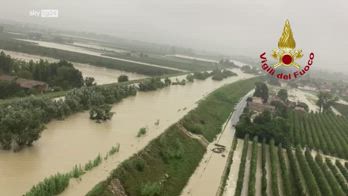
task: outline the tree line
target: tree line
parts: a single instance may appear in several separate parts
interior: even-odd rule
[[[30,89],[24,89],[19,86],[16,82],[17,78],[22,78],[26,79],[39,81],[44,82],[48,84],[52,90],[65,90],[74,88],[78,88],[84,85],[84,81],[81,72],[73,67],[73,64],[64,60],[60,60],[59,62],[50,63],[47,61],[41,60],[37,62],[31,61],[27,62],[21,61],[14,59],[7,55],[3,52],[0,52],[0,73],[12,76],[15,78],[11,81],[0,81],[0,98],[4,98],[16,96],[23,96],[28,94],[37,93],[36,88]]]
[[[62,119],[74,113],[96,107],[100,107],[106,104],[113,104],[128,96],[132,96],[136,95],[136,88],[132,85],[129,86],[125,85],[112,85],[108,86],[101,86],[83,87],[78,89],[74,89],[66,93],[65,97],[57,100],[33,97],[23,100],[16,101],[10,105],[1,105],[0,114],[0,147],[7,150],[11,149],[18,150],[23,147],[32,145],[33,142],[40,138],[40,135],[46,123],[53,119]]]

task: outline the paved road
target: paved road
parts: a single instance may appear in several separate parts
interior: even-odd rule
[[[239,103],[235,106],[234,111],[230,119],[231,124],[234,125],[236,125],[238,123],[239,119],[243,112],[245,107],[246,107],[247,102],[246,101],[248,97],[252,96],[252,95],[254,92],[254,90],[252,90],[241,99]],[[232,125],[231,129],[231,132],[234,137],[235,131],[235,129]]]

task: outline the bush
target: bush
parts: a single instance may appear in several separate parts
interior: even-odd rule
[[[118,143],[116,146],[112,146],[112,147],[108,153],[109,156],[110,154],[110,156],[118,152],[119,152],[120,145]]]
[[[133,162],[134,167],[139,171],[140,171],[140,172],[144,170],[145,165],[145,161],[143,159],[139,158],[137,160],[136,158]]]
[[[112,112],[111,111],[112,106],[107,104],[102,104],[104,105],[97,106],[93,106],[90,111],[90,119],[93,120],[94,120],[99,123],[102,121],[110,120],[112,117],[114,113]]]
[[[147,133],[147,129],[144,127],[142,128],[140,128],[138,132],[137,137],[139,137],[143,136]]]
[[[202,132],[203,126],[200,124],[194,122],[184,121],[183,125],[186,129],[188,131],[195,134],[202,134]]]
[[[81,167],[79,164],[79,166],[75,165],[73,169],[70,173],[70,176],[74,178],[78,178],[84,174],[85,173]]]
[[[102,161],[102,159],[100,155],[100,153],[93,161],[91,160],[85,164],[84,169],[86,171],[88,171],[99,165]]]
[[[54,175],[48,178],[45,178],[44,181],[43,181],[38,184],[34,186],[33,186],[31,190],[24,195],[26,196],[39,196],[37,195],[52,196],[57,195],[62,192],[63,192],[65,188],[69,185],[69,175],[57,173],[57,174]]]
[[[194,77],[193,74],[189,74],[186,76],[186,80],[189,82],[193,82],[194,81]]]
[[[139,90],[142,91],[151,91],[163,88],[167,86],[169,86],[169,84],[167,84],[161,81],[161,78],[157,77],[158,78],[151,78],[144,81],[140,82],[138,86],[139,86]]]
[[[119,83],[123,82],[127,82],[129,80],[127,75],[121,75],[118,77],[118,81]]]
[[[220,81],[228,77],[235,76],[237,76],[237,74],[231,71],[227,70],[214,70],[212,73],[213,77],[211,78],[214,80]]]
[[[161,184],[158,182],[154,182],[156,183],[148,183],[144,184],[141,188],[140,195],[143,196],[160,196],[161,192]]]

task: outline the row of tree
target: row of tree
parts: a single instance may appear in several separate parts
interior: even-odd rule
[[[335,160],[336,166],[332,163],[332,160],[328,158],[324,161],[320,154],[313,156],[310,150],[303,151],[299,146],[294,149],[288,147],[286,154],[281,146],[277,147],[272,139],[269,146],[270,162],[271,181],[269,189],[271,190],[271,195],[280,195],[281,193],[286,196],[299,195],[303,196],[308,195],[342,196],[348,194],[348,185],[346,182],[345,175],[348,171],[339,160]],[[251,153],[250,168],[246,168],[246,159],[248,151],[248,141],[249,136],[245,136],[244,145],[242,152],[240,165],[235,193],[235,195],[240,195],[242,190],[243,189],[247,188],[249,196],[255,195],[256,177],[257,154],[258,148],[257,137],[254,137]],[[267,159],[266,154],[267,149],[264,142],[262,148],[262,157],[261,195],[267,195],[267,189],[266,166]],[[248,176],[249,182],[248,187],[243,187],[243,182],[246,170],[250,171]],[[281,180],[282,184],[278,180],[279,175]],[[289,160],[289,164],[285,163]],[[281,175],[277,174],[281,171]],[[282,187],[281,191],[278,187]]]
[[[253,140],[252,151],[250,165],[249,179],[248,190],[248,196],[255,196],[256,192],[255,188],[256,182],[256,175],[251,175],[256,173],[258,156],[258,138],[256,135]]]
[[[280,195],[278,181],[278,155],[277,148],[273,139],[270,142],[270,157],[271,175],[271,179],[272,195],[277,196],[279,196]]]
[[[243,148],[241,158],[238,175],[236,187],[234,196],[241,196],[243,186],[244,178],[246,167],[246,162],[248,150],[249,144],[249,135],[247,135],[244,137],[244,141]]]
[[[74,89],[68,92],[65,97],[57,100],[42,98],[36,98],[34,97],[23,100],[16,101],[10,105],[1,105],[0,114],[0,147],[3,149],[11,149],[18,150],[22,147],[31,145],[36,140],[40,138],[40,134],[44,128],[44,125],[52,119],[63,119],[71,114],[96,107],[102,108],[106,104],[111,104],[119,101],[128,96],[136,95],[136,90],[135,86],[117,85],[112,86],[101,86],[83,87],[78,89]]]
[[[264,138],[268,141],[274,139],[277,144],[281,143],[285,146],[289,144],[288,138],[289,126],[286,119],[280,117],[272,114],[270,111],[266,110],[255,117],[252,122],[251,117],[252,113],[246,112],[241,116],[240,120],[236,126],[236,136],[239,138],[243,138],[247,133],[252,137],[257,136],[260,138]]]
[[[27,62],[14,59],[10,56],[1,51],[0,54],[0,73],[11,75],[22,78],[35,80],[45,82],[49,84],[53,88],[65,89],[69,89],[83,86],[84,82],[81,72],[73,67],[73,64],[69,63],[68,61],[62,60],[58,62],[49,63],[48,61],[41,60],[37,62],[31,61]]]
[[[300,145],[303,147],[307,147],[312,149],[321,150],[323,153],[335,155],[344,158],[348,158],[348,132],[346,131],[348,127],[348,120],[342,117],[339,117],[331,113],[311,113],[305,114],[297,112],[291,112],[289,116],[290,132],[289,134],[291,143],[294,145]]]

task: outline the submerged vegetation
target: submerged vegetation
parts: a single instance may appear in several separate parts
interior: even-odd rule
[[[102,104],[104,105],[97,106],[93,106],[90,111],[90,119],[93,120],[94,120],[99,123],[102,121],[110,120],[114,114],[111,110],[112,106],[107,104]]]
[[[147,133],[147,129],[144,127],[142,128],[140,128],[138,132],[137,137],[139,137],[143,136]]]
[[[29,98],[24,100],[20,100],[10,105],[1,105],[0,116],[0,147],[3,149],[11,149],[18,150],[22,147],[31,145],[36,140],[40,138],[40,132],[44,129],[44,125],[53,119],[62,119],[74,113],[96,107],[99,107],[105,104],[111,104],[119,101],[128,96],[132,96],[136,95],[136,88],[133,86],[116,86],[110,85],[108,86],[102,86],[84,87],[72,90],[65,95],[65,99],[54,100],[42,98]]]
[[[57,195],[63,192],[69,185],[69,181],[73,178],[78,179],[87,172],[101,164],[103,160],[100,154],[93,160],[88,161],[83,168],[79,165],[79,166],[75,165],[72,170],[64,174],[58,173],[47,178],[32,187],[28,192],[23,195],[26,196],[52,196]],[[118,143],[117,145],[112,147],[106,156],[110,156],[114,154],[119,151],[119,149],[120,145]]]
[[[162,81],[161,78],[156,77],[154,78],[147,79],[139,83],[139,91],[151,91],[156,90],[162,88],[163,88],[170,85],[171,84],[167,82],[167,83]]]

